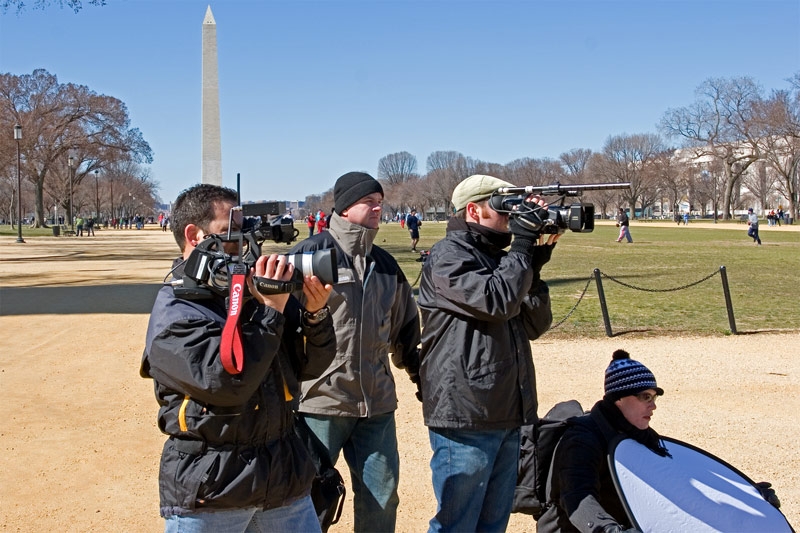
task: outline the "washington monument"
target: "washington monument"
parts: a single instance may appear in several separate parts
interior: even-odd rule
[[[216,23],[209,4],[202,25],[202,157],[202,183],[222,185],[222,173],[221,150],[219,98],[218,69],[216,33]]]

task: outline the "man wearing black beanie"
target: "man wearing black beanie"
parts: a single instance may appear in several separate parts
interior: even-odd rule
[[[339,177],[334,186],[335,212],[331,215],[329,230],[313,236],[295,246],[291,253],[335,249],[338,269],[338,281],[329,302],[337,339],[337,357],[327,368],[308,369],[301,384],[302,392],[299,410],[308,427],[325,446],[334,464],[342,451],[349,467],[352,480],[354,508],[354,531],[394,532],[398,502],[399,461],[394,412],[397,407],[395,384],[390,372],[389,357],[397,368],[405,369],[412,381],[418,384],[420,324],[412,289],[394,258],[388,252],[373,244],[380,224],[384,194],[381,184],[366,172],[349,172]]]

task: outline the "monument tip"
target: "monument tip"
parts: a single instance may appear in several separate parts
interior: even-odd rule
[[[210,5],[208,5],[206,13],[203,22],[203,24],[216,24]]]

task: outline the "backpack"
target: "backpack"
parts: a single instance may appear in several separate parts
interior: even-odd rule
[[[518,468],[518,476],[512,511],[517,513],[530,514],[538,521],[548,506],[546,488],[555,448],[567,428],[569,419],[583,415],[584,411],[580,403],[575,399],[558,403],[542,418],[536,424],[524,426],[520,429],[521,444]]]

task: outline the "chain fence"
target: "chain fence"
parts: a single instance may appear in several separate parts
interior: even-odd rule
[[[698,280],[675,287],[667,288],[653,288],[638,286],[628,283],[595,269],[592,276],[588,279],[576,303],[562,319],[552,326],[550,330],[558,328],[573,314],[582,301],[593,278],[596,283],[607,336],[612,338],[613,334],[602,283],[602,278],[633,290],[655,293],[673,292],[687,289],[707,281],[717,275],[721,275],[731,333],[737,334],[727,277],[725,265]]]

